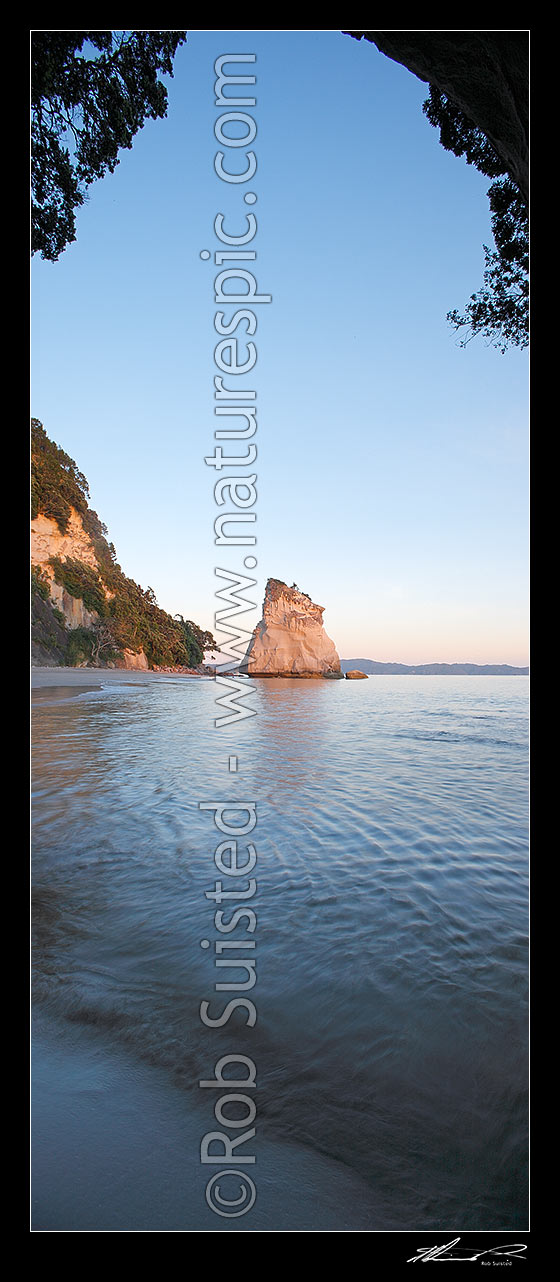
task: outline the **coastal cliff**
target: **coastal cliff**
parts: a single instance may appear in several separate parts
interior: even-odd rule
[[[88,609],[82,598],[67,590],[57,573],[58,566],[63,566],[65,562],[89,568],[94,579],[99,579],[99,569],[93,541],[83,525],[82,516],[71,506],[65,529],[62,533],[55,519],[40,513],[31,521],[31,561],[35,583],[41,582],[49,590],[42,595],[57,610],[60,623],[72,631],[79,628],[92,629],[99,621],[100,615],[97,609]],[[106,601],[114,594],[103,588],[99,580]]]
[[[197,670],[203,662],[204,649],[216,645],[211,634],[180,615],[172,616],[158,606],[153,588],[144,589],[126,576],[117,561],[114,545],[107,541],[107,528],[88,504],[89,484],[72,459],[48,437],[42,424],[34,418],[31,435],[31,564],[31,639],[32,663],[41,666],[97,666],[186,671]]]
[[[323,626],[324,607],[314,603],[308,595],[299,591],[295,584],[290,588],[282,581],[271,578],[267,581],[263,610],[263,617],[255,629],[245,657],[240,666],[240,671],[250,676],[310,678],[341,675],[340,660],[333,642],[327,635]]]

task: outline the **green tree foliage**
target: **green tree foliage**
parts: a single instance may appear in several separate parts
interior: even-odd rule
[[[85,662],[89,663],[92,657],[93,641],[93,633],[85,628],[79,627],[72,630],[68,638],[66,658],[69,666],[77,666]]]
[[[84,526],[94,543],[100,539],[108,550],[113,546],[105,544],[106,529],[88,503],[89,493],[88,483],[72,458],[49,438],[39,420],[32,418],[31,423],[31,516],[34,520],[40,513],[55,520],[61,533],[66,534],[72,507],[81,515]]]
[[[82,514],[86,511],[89,491],[86,479],[78,470],[74,461],[52,441],[47,436],[42,424],[36,419],[31,420],[31,515],[33,520],[41,513],[55,520],[61,532],[66,534],[72,506]]]
[[[91,566],[74,558],[67,558],[63,561],[58,558],[54,557],[49,561],[54,571],[55,581],[62,586],[73,597],[82,600],[87,610],[94,611],[103,617],[107,612],[107,603],[103,586],[99,576]]]
[[[196,667],[203,662],[205,650],[219,648],[211,632],[203,630],[193,622],[185,619],[179,613],[175,617],[183,632],[184,643],[188,656],[188,666]]]
[[[448,313],[447,318],[457,330],[465,332],[460,345],[465,346],[475,335],[482,334],[503,353],[511,345],[523,348],[528,345],[529,319],[529,241],[527,204],[516,185],[506,174],[505,166],[484,133],[437,88],[431,84],[428,98],[422,107],[431,124],[439,129],[441,146],[459,156],[463,156],[481,172],[494,180],[488,191],[495,251],[484,245],[485,261],[484,286],[478,293],[472,295],[462,314],[456,309]]]
[[[32,597],[35,593],[44,601],[48,601],[50,596],[50,581],[48,576],[44,570],[38,565],[31,566],[31,589]]]
[[[133,138],[148,118],[164,118],[167,113],[167,90],[157,75],[162,72],[172,76],[174,54],[187,37],[184,31],[37,31],[32,33],[32,253],[39,252],[48,261],[56,261],[67,245],[76,240],[75,212],[84,202],[89,185],[119,164],[118,151],[132,147]]]
[[[52,557],[50,563],[54,571],[55,581],[63,586],[70,595],[83,601],[86,609],[98,613],[99,621],[96,627],[103,642],[102,646],[97,644],[97,633],[92,645],[92,659],[107,658],[109,648],[121,652],[126,648],[136,652],[142,648],[150,665],[196,667],[202,662],[204,646],[199,645],[199,638],[212,640],[211,635],[179,617],[175,619],[159,607],[152,588],[143,589],[108,558],[99,565],[99,574],[90,566],[73,558],[60,559]]]

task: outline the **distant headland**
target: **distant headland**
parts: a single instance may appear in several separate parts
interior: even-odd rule
[[[380,662],[369,659],[341,659],[341,668],[344,673],[354,669],[361,671],[368,675],[447,675],[451,676],[474,675],[494,675],[513,676],[529,674],[529,667],[517,667],[504,664],[492,664],[481,665],[470,663],[456,663],[452,664],[440,663],[409,665],[387,662]]]

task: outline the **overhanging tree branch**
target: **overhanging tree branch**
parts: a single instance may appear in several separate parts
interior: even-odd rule
[[[439,130],[441,145],[495,180],[488,191],[496,251],[484,247],[486,265],[483,288],[471,297],[462,315],[455,309],[446,316],[456,330],[467,332],[460,345],[464,346],[477,334],[483,334],[503,353],[511,345],[525,347],[528,342],[528,279],[529,257],[528,234],[528,32],[402,32],[371,32],[349,31],[343,33],[375,44],[380,52],[403,65],[429,85],[429,97],[422,106],[429,122]]]
[[[132,147],[133,138],[148,118],[164,118],[167,113],[167,91],[158,73],[173,74],[173,59],[179,45],[185,42],[186,32],[55,32],[32,33],[32,253],[40,252],[43,258],[53,262],[76,237],[75,210],[83,204],[88,186],[107,172],[113,172],[119,161],[119,150]]]

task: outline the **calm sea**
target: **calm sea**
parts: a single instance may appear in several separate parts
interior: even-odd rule
[[[527,1225],[526,1128],[527,816],[527,682],[525,678],[375,677],[363,682],[259,681],[252,700],[257,716],[218,730],[213,681],[164,679],[91,690],[44,688],[33,697],[34,1073],[33,1217],[35,1229],[272,1230],[522,1229]],[[200,1146],[208,1132],[224,1132],[231,1142],[254,1127],[256,1134],[230,1153],[256,1156],[256,1163],[224,1165],[249,1175],[258,1195],[248,1214],[228,1219],[209,1207],[204,1190],[224,1164],[200,1163]],[[223,836],[201,803],[255,806],[256,827],[239,842],[240,859],[252,842],[258,859],[249,877],[219,873],[213,855]],[[221,1092],[201,1087],[222,1055],[244,1055],[257,1069],[255,1121],[246,1091],[213,1114]],[[199,1016],[202,1001],[215,1021],[234,997],[245,1000],[220,1027],[207,1027]],[[239,1195],[234,1176],[223,1177],[227,1202]],[[254,911],[226,932],[236,906]],[[225,1153],[222,1141],[207,1144],[210,1157]],[[216,902],[217,882],[235,896]],[[243,944],[216,953],[215,941]],[[257,1021],[247,1027],[251,1002]],[[241,961],[218,969],[216,960]]]

